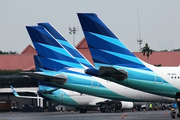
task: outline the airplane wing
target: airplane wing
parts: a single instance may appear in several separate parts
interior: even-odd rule
[[[21,72],[22,74],[27,75],[30,77],[35,78],[42,81],[45,80],[49,80],[61,85],[65,84],[67,81],[67,76],[63,75],[64,74],[60,74],[53,76],[49,75],[41,74],[37,72]]]
[[[13,92],[13,93],[16,97],[23,98],[27,98],[40,99],[44,99],[42,97],[38,97],[28,96],[21,96],[16,92],[12,86],[10,86]]]
[[[27,90],[23,89],[25,90],[18,90],[15,92],[27,92],[37,94],[37,90]],[[11,85],[10,87],[12,87]]]

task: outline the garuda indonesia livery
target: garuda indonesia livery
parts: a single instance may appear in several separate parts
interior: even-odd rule
[[[102,106],[107,106],[108,101],[112,106],[116,106],[112,103],[118,102],[116,101],[110,101],[112,100],[102,98],[89,95],[85,94],[79,93],[78,92],[64,89],[59,89],[59,87],[55,87],[43,82],[44,81],[38,81],[39,85],[38,95],[44,98],[49,101],[59,103],[61,105],[72,106],[76,107],[80,107],[80,113],[88,112],[87,111],[86,106],[100,106],[98,105],[102,104]],[[34,56],[35,65],[36,67],[36,71],[40,71],[44,69],[43,68],[39,59],[38,56]],[[132,105],[130,104],[134,105],[133,104],[132,102],[126,102],[122,101],[123,104],[120,104],[122,106],[119,107],[122,109],[130,109],[126,106]],[[107,111],[107,109],[102,109],[104,110],[100,110],[103,112]]]
[[[93,96],[85,94],[79,93],[78,92],[64,89],[60,89],[59,87],[49,86],[51,85],[46,84],[42,81],[38,81],[39,86],[39,90],[38,91],[34,91],[26,90],[23,92],[32,92],[39,95],[41,97],[27,96],[20,96],[15,90],[12,86],[10,86],[13,92],[16,97],[24,98],[37,99],[43,99],[43,98],[51,102],[57,103],[61,105],[77,107],[80,107],[80,113],[83,113],[87,111],[86,107],[89,106],[93,107],[96,106],[100,106],[100,104],[105,108],[100,111],[103,112],[108,111],[108,105],[115,107],[115,103],[119,102],[118,101],[114,101],[107,99]],[[131,102],[122,101],[120,102],[119,103],[119,109],[132,109],[133,105],[133,103]],[[40,62],[38,58],[38,56],[34,56],[34,60],[36,68],[36,71],[38,71],[42,70],[42,67]],[[39,106],[39,102],[37,102],[38,107]],[[19,91],[22,92],[24,91]],[[40,106],[42,107],[41,104]]]
[[[85,67],[78,61],[60,44],[59,43],[46,29],[40,26],[28,26],[27,29],[33,43],[38,54],[38,57],[42,65],[41,71],[44,71],[42,72],[32,72],[34,73],[29,72],[23,73],[30,76],[31,77],[44,82],[44,84],[47,84],[51,86],[60,87],[66,89],[75,91],[99,97],[102,97],[108,99],[126,101],[140,101],[138,102],[145,101],[168,101],[172,102],[173,100],[166,97],[160,96],[155,95],[135,90],[106,80],[86,74],[84,72]]]
[[[86,59],[85,58],[82,54],[77,51],[76,48],[73,47],[60,33],[49,23],[38,23],[38,26],[42,26],[43,27],[57,40],[70,54],[80,63],[86,68],[94,68],[94,66]]]
[[[64,89],[60,89],[56,87],[45,85],[39,85],[39,89],[38,91],[34,91],[33,93],[38,92],[39,96],[41,96],[42,97],[24,96],[20,96],[11,85],[11,88],[13,92],[16,97],[24,98],[37,99],[45,99],[48,101],[60,104],[61,105],[77,107],[80,107],[80,111],[78,112],[82,113],[87,112],[87,106],[93,107],[97,107],[101,105],[99,104],[102,104],[104,108],[101,112],[105,112],[108,111],[107,107],[108,109],[109,102],[114,108],[115,106],[115,102],[110,100],[98,97],[88,95],[79,93],[77,92]],[[133,103],[134,102],[128,102],[122,101],[123,104],[119,104],[120,109],[128,109],[132,109]],[[27,91],[25,92],[33,92],[31,91],[25,90]],[[37,106],[39,106],[39,103],[37,103]],[[40,107],[42,107],[41,104]],[[129,105],[129,108],[128,107]]]
[[[128,87],[158,95],[174,98],[178,101],[180,94],[180,67],[156,67],[144,62],[139,59],[122,43],[104,23],[100,20],[96,14],[86,13],[79,13],[78,15],[84,34],[95,65],[97,67],[99,67],[98,75],[101,77],[117,83]],[[88,69],[87,72],[88,74]]]

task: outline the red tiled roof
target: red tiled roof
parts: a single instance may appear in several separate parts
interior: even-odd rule
[[[36,55],[37,54],[34,48],[30,45],[29,45],[20,53],[22,54],[16,54],[0,55],[0,69],[3,70],[14,70],[18,69],[25,70],[33,70],[35,69],[34,62],[34,55]]]
[[[33,54],[31,53],[37,54],[36,50],[30,45],[29,45],[19,54],[26,54],[30,53]]]
[[[36,70],[35,63],[34,65],[29,67],[29,68],[24,69],[23,71],[35,71]],[[34,61],[34,60],[33,59],[33,61]]]
[[[77,49],[89,49],[85,38],[83,38],[76,46]]]
[[[0,55],[0,69],[3,70],[17,70],[15,69],[27,70],[27,68],[31,68],[29,67],[34,66],[34,62],[33,57],[35,54],[21,54],[17,55]]]
[[[76,45],[76,49],[85,57],[86,57],[87,60],[93,65],[94,65],[91,54],[90,53],[87,43],[85,38],[84,38]]]
[[[167,52],[153,52],[149,57],[149,61],[147,57],[148,56],[143,56],[143,53],[139,52],[133,52],[137,57],[146,62],[150,64],[155,65],[161,64],[161,66],[179,66],[180,64],[180,52],[178,51],[171,51]]]

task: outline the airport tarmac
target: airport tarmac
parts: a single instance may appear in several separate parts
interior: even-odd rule
[[[95,111],[88,111],[90,112],[80,114],[77,110],[77,112],[52,112],[28,113],[14,112],[11,114],[8,112],[0,112],[0,120],[119,120],[124,119],[129,120],[170,120],[172,119],[170,115],[170,110],[166,110],[162,111],[163,110],[160,110],[156,111],[138,111],[132,112],[134,111],[128,111],[112,113],[99,113]],[[127,112],[127,116],[125,115]],[[167,116],[166,114],[167,112]],[[122,117],[123,114],[123,118]]]

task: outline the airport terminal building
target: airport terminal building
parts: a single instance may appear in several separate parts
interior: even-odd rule
[[[36,106],[46,107],[48,106],[48,102],[44,100],[38,99],[31,99],[21,98],[15,97],[10,88],[11,84],[19,94],[25,96],[38,96],[37,93],[31,93],[27,92],[27,90],[36,91],[38,91],[38,82],[35,80],[29,78],[28,76],[19,74],[22,71],[35,71],[34,59],[34,55],[38,55],[37,54],[34,48],[30,45],[28,45],[20,54],[6,55],[0,55],[0,111],[9,109],[8,110],[15,105],[18,109],[22,109],[24,104],[32,104]],[[153,65],[170,66],[179,66],[180,64],[180,52],[176,51],[172,51],[170,52],[154,52],[150,55],[149,59],[140,52],[134,52],[134,54],[142,60],[148,63]],[[93,64],[93,61],[89,50],[86,41],[84,37],[76,46],[76,47],[81,53],[83,55]]]
[[[28,88],[28,90],[37,91],[38,89],[38,84],[36,80],[33,80],[28,77],[24,75],[18,74],[22,71],[35,71],[33,56],[37,54],[34,48],[30,45],[29,45],[19,54],[18,54],[4,55],[6,54],[0,55],[0,109],[1,111],[9,109],[9,107],[17,107],[18,109],[22,109],[23,105],[26,104],[32,104],[40,106],[39,105],[39,100],[38,103],[36,99],[27,99],[19,98],[15,97],[12,93],[12,89],[11,91],[10,86],[11,84],[15,89],[16,87],[17,92],[21,92],[18,94],[23,95],[38,96],[35,94],[26,92]]]

